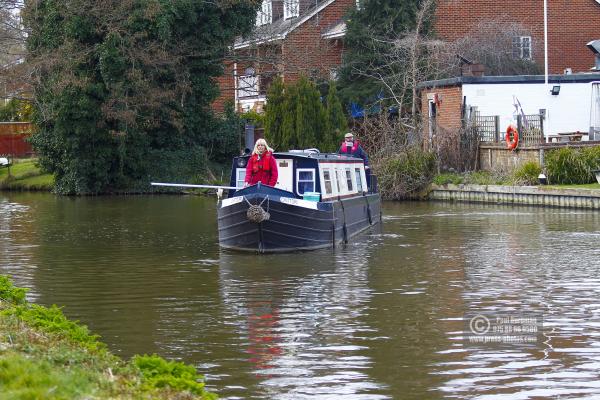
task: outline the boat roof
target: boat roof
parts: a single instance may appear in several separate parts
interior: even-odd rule
[[[322,153],[303,151],[289,151],[287,152],[275,152],[274,155],[276,158],[297,157],[308,159],[313,159],[321,161],[328,160],[344,161],[353,162],[362,162],[364,161],[360,158],[349,156],[341,155],[337,153]]]

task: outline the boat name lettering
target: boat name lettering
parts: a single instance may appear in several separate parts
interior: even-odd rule
[[[239,203],[243,201],[243,196],[239,196],[235,197],[229,198],[222,200],[221,206],[222,208],[225,207],[233,205]]]
[[[293,198],[281,197],[280,199],[281,203],[297,206],[305,208],[316,209],[314,210],[318,209],[317,204],[317,202],[305,200],[297,199]]]

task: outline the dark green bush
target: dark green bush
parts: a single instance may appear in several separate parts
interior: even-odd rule
[[[523,185],[534,185],[539,182],[538,178],[542,170],[542,169],[538,162],[534,161],[530,161],[525,163],[515,170],[512,175],[513,180],[514,184]]]
[[[378,165],[377,169],[379,188],[382,197],[389,199],[402,199],[419,197],[423,191],[432,181],[435,173],[436,161],[435,154],[416,148],[411,148],[390,158],[384,160]]]
[[[0,274],[0,300],[9,302],[18,305],[25,304],[26,289],[20,288],[15,287],[10,279],[6,276]]]
[[[156,355],[133,356],[132,362],[140,371],[144,379],[144,385],[150,388],[162,388],[169,387],[177,390],[188,391],[194,394],[202,396],[202,399],[216,399],[217,397],[213,394],[209,393],[204,390],[203,375],[198,375],[194,367],[180,362],[168,361]]]
[[[596,180],[592,171],[597,160],[598,153],[600,152],[596,147],[580,150],[569,147],[548,151],[545,156],[545,165],[549,182],[553,184],[583,184],[592,183]]]
[[[581,151],[586,163],[590,169],[591,172],[595,170],[600,169],[600,146],[594,146],[592,147],[584,147]],[[594,181],[593,177],[591,181]]]

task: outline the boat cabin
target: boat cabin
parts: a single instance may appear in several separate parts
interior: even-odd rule
[[[302,198],[321,201],[331,201],[364,194],[369,191],[369,187],[363,159],[336,154],[327,154],[312,150],[292,150],[288,152],[274,153],[278,168],[278,180],[275,187],[292,193],[295,198]],[[246,155],[234,158],[230,185],[242,189],[244,185],[247,164],[250,156]],[[229,193],[229,197],[237,196],[232,189]]]

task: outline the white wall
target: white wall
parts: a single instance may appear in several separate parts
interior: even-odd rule
[[[592,83],[566,83],[561,83],[560,95],[554,96],[550,94],[544,83],[507,83],[485,84],[463,84],[463,94],[466,98],[467,107],[476,105],[481,115],[499,115],[501,132],[505,131],[509,124],[516,124],[517,113],[513,104],[513,95],[518,98],[525,114],[538,114],[540,109],[548,109],[547,118],[544,122],[546,135],[553,134],[579,131],[585,134],[589,133],[590,121],[591,91]],[[555,84],[549,83],[550,88]]]

